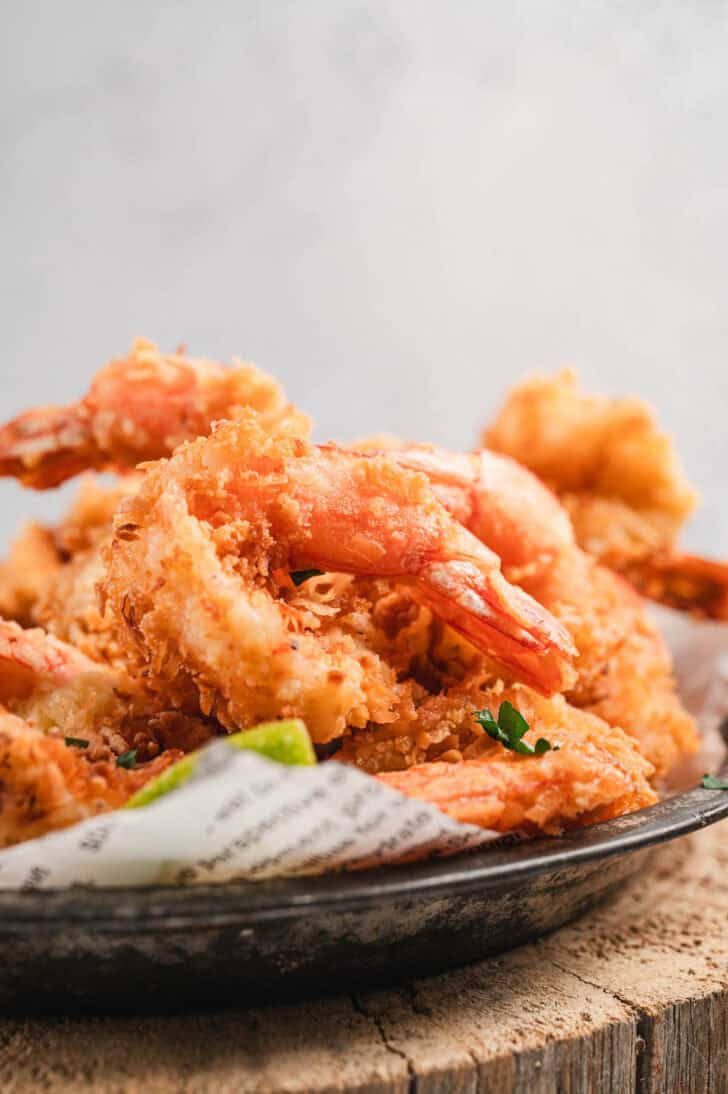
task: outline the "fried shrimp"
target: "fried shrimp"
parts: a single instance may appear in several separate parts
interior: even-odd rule
[[[100,553],[100,546],[111,537],[113,516],[121,501],[137,488],[141,479],[141,475],[125,474],[111,484],[104,483],[98,476],[89,473],[83,476],[69,512],[57,526],[26,524],[11,546],[7,560],[0,565],[0,617],[16,621],[24,627],[42,627],[55,637],[70,643],[96,661],[114,662],[119,658],[112,620],[101,616],[96,588],[103,575],[103,565]]]
[[[694,720],[682,705],[677,690],[670,654],[657,628],[649,618],[641,599],[625,581],[574,546],[562,555],[552,570],[540,578],[524,581],[524,587],[552,611],[569,630],[580,653],[577,663],[577,683],[565,693],[571,703],[597,714],[612,725],[621,727],[638,741],[643,752],[653,763],[657,777],[662,778],[682,759],[697,752],[700,737]]]
[[[586,396],[570,372],[517,388],[477,453],[449,452],[383,435],[350,447],[311,444],[309,419],[290,405],[277,382],[252,366],[165,355],[141,339],[126,358],[106,365],[81,400],[65,407],[37,407],[0,428],[0,473],[42,490],[87,471],[69,513],[56,526],[26,525],[0,569],[0,848],[116,808],[169,763],[217,736],[278,719],[302,718],[322,760],[349,764],[412,798],[428,801],[458,821],[522,835],[555,834],[640,809],[657,801],[654,785],[698,745],[696,726],[678,699],[670,656],[636,591],[705,614],[728,619],[728,567],[678,553],[675,537],[695,501],[671,446],[642,403]],[[112,486],[92,472],[119,472]]]
[[[501,558],[505,577],[516,582],[545,607],[567,628],[578,651],[576,681],[563,690],[571,703],[599,715],[611,725],[620,727],[637,739],[661,777],[683,756],[696,752],[698,739],[695,723],[680,704],[668,651],[635,592],[619,577],[595,561],[576,545],[569,520],[553,494],[530,472],[507,457],[491,452],[463,454],[416,446],[400,451],[390,450],[390,457],[406,466],[424,471],[444,505]]]
[[[696,504],[696,496],[688,483],[670,439],[658,429],[651,410],[638,399],[613,399],[581,392],[575,371],[566,369],[552,377],[533,377],[512,390],[494,423],[485,430],[482,440],[485,446],[515,457],[560,494],[573,495],[588,504],[592,496],[620,501],[668,534],[675,534]]]
[[[186,358],[180,354],[162,355],[152,343],[138,338],[127,358],[113,361],[98,373],[86,395],[78,402],[62,407],[45,406],[30,410],[0,428],[0,475],[14,477],[36,490],[54,487],[84,470],[131,469],[140,462],[167,456],[182,442],[208,433],[214,420],[235,418],[241,409],[252,408],[258,412],[265,427],[284,425],[289,430],[306,436],[311,426],[306,416],[288,404],[279,383],[252,365],[237,363],[229,368],[208,360]]]
[[[122,670],[94,662],[78,650],[37,628],[25,630],[12,622],[0,620],[0,702],[32,727],[52,736],[77,738],[83,741],[85,758],[89,760],[110,759],[133,748],[141,759],[150,759],[171,746],[187,750],[204,743],[222,730],[193,710],[182,711],[166,708],[162,697],[151,696]]]
[[[17,621],[25,626],[31,626],[35,621],[35,607],[47,584],[55,578],[62,564],[51,529],[36,522],[27,522],[21,528],[10,548],[7,558],[0,563],[0,616]]]
[[[131,746],[127,735],[122,730],[129,716],[129,687],[124,675],[92,661],[75,648],[50,636],[38,628],[24,630],[14,623],[0,620],[0,702],[35,728],[56,736],[83,739],[87,758],[99,759],[121,754]]]
[[[39,630],[25,630],[15,623],[0,619],[0,702],[7,703],[12,697],[25,698],[43,684],[55,689],[66,684],[83,673],[97,670],[97,666],[76,649],[56,640]]]
[[[554,494],[544,488],[535,475],[513,460],[485,450],[475,453],[450,452],[428,445],[408,445],[391,439],[387,451],[391,458],[402,465],[426,474],[437,497],[453,516],[500,557],[510,580],[519,583],[522,578],[541,574],[559,557],[565,545],[574,542],[569,518]]]
[[[728,621],[728,563],[683,552],[666,543],[656,543],[652,551],[642,547],[639,553],[635,553],[632,546],[624,551],[616,551],[611,547],[605,549],[604,529],[612,526],[613,509],[610,503],[601,504],[596,500],[576,514],[579,540],[586,550],[623,577],[643,596],[677,610],[688,612],[697,617]],[[622,512],[619,517],[623,530],[629,527],[633,514]],[[602,529],[593,535],[589,530],[599,520]],[[641,544],[646,545],[647,536],[640,533]],[[608,537],[613,540],[619,535],[616,531]]]
[[[57,830],[119,807],[147,782],[181,756],[181,752],[167,751],[152,761],[129,770],[107,761],[89,761],[82,749],[66,744],[63,739],[47,735],[11,713],[0,710],[0,847],[4,847]]]
[[[194,682],[205,710],[231,728],[271,717],[302,716],[315,740],[322,743],[342,734],[347,726],[394,720],[405,693],[393,670],[350,636],[331,628],[324,636],[311,632],[285,594],[293,589],[288,573],[309,569],[406,579],[434,612],[491,657],[545,690],[558,690],[571,681],[572,645],[566,632],[537,603],[504,580],[496,557],[451,517],[435,498],[424,476],[402,469],[387,458],[356,455],[332,446],[317,447],[293,436],[267,434],[251,411],[239,421],[220,426],[208,437],[181,447],[171,459],[148,469],[139,492],[125,502],[117,517],[103,591],[150,674],[172,685],[181,677]]]
[[[82,477],[70,510],[61,523],[51,530],[61,563],[39,588],[30,614],[32,623],[42,627],[56,637],[70,643],[95,660],[117,665],[121,662],[113,619],[101,612],[96,588],[104,575],[102,549],[111,539],[114,514],[123,500],[135,492],[141,481],[141,474],[127,473],[108,485],[90,472]]]
[[[571,708],[561,696],[544,699],[525,687],[504,690],[497,688],[480,696],[491,707],[507,699],[515,705],[531,726],[524,739],[533,744],[539,736],[548,738],[553,749],[540,756],[523,756],[506,750],[482,734],[458,762],[427,762],[403,770],[381,773],[377,778],[408,796],[428,801],[456,820],[504,832],[516,830],[532,835],[540,833],[557,834],[568,828],[583,826],[630,812],[654,803],[657,798],[649,783],[653,768],[626,734],[590,714]],[[471,724],[474,708],[468,712]]]
[[[580,391],[576,374],[568,369],[552,377],[533,377],[512,390],[493,424],[484,431],[482,441],[489,448],[513,457],[533,471],[557,493],[572,519],[578,543],[594,557],[621,574],[644,595],[677,608],[720,619],[728,619],[728,564],[681,553],[675,546],[679,530],[696,503],[696,496],[685,476],[670,438],[660,431],[649,408],[638,399],[610,399]]]

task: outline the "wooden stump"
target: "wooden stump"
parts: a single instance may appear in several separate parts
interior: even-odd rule
[[[298,1005],[169,1018],[0,1020],[0,1089],[6,1094],[35,1091],[158,1092],[205,1094],[330,1091],[521,1094],[654,1094],[728,1093],[728,822],[660,850],[642,879],[630,885],[617,900],[541,942],[458,971],[385,990]]]

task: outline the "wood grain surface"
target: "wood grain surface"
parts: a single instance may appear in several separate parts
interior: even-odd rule
[[[288,1006],[149,1018],[0,1019],[0,1088],[4,1094],[35,1092],[183,1092],[191,1094],[351,1091],[373,1094],[471,1094],[592,1094],[721,1094],[728,1091],[728,826],[727,822],[659,850],[647,872],[611,903],[541,942],[451,973],[383,990]]]

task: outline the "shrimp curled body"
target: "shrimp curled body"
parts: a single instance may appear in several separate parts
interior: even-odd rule
[[[571,703],[592,712],[636,738],[661,777],[684,756],[695,752],[699,743],[695,723],[679,701],[668,650],[638,596],[623,580],[578,547],[567,515],[552,492],[527,469],[506,456],[488,450],[468,455],[415,446],[388,454],[404,466],[424,470],[440,500],[489,547],[500,555],[506,577],[522,587],[566,626],[578,651],[576,681],[564,691]]]
[[[64,407],[48,406],[31,409],[0,428],[0,475],[13,476],[34,489],[51,489],[84,470],[129,470],[142,461],[168,456],[180,442],[209,433],[214,420],[235,417],[241,409],[254,408],[269,429],[285,423],[288,429],[307,435],[311,426],[307,417],[288,404],[280,384],[252,365],[237,363],[231,369],[207,360],[160,354],[152,343],[138,338],[128,357],[111,362],[97,374],[87,394],[81,400]]]
[[[324,636],[313,634],[285,594],[293,589],[288,572],[306,569],[407,579],[428,607],[514,675],[549,692],[561,690],[572,678],[573,647],[566,631],[541,606],[503,578],[497,557],[446,512],[423,475],[400,468],[386,457],[360,456],[332,446],[315,447],[297,437],[267,434],[251,412],[238,422],[221,425],[208,437],[183,446],[168,460],[149,468],[139,492],[122,506],[117,519],[102,590],[116,616],[124,621],[127,640],[140,656],[151,679],[193,681],[205,711],[232,729],[264,718],[296,715],[304,718],[314,739],[325,743],[349,727],[394,720],[403,691],[392,668],[335,628]]]
[[[576,374],[568,369],[551,377],[534,376],[511,390],[495,421],[483,432],[482,443],[490,449],[509,455],[531,469],[558,494],[572,520],[578,544],[598,560],[620,574],[643,595],[674,608],[721,620],[728,620],[728,562],[682,553],[676,542],[681,527],[698,500],[686,478],[670,437],[661,431],[650,408],[639,399],[611,399],[581,391]]]

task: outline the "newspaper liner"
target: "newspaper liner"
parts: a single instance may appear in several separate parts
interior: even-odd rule
[[[457,823],[426,803],[408,798],[348,766],[330,763],[311,768],[286,767],[249,753],[233,751],[220,741],[206,749],[191,782],[145,809],[113,812],[0,853],[0,889],[52,889],[76,885],[119,887],[165,884],[224,882],[235,878],[254,880],[374,866],[432,854],[447,855],[499,839],[499,833]],[[655,615],[673,652],[683,700],[699,721],[703,735],[702,754],[682,771],[679,784],[695,783],[704,770],[715,770],[724,751],[718,727],[728,712],[728,626],[697,622],[661,609]]]

